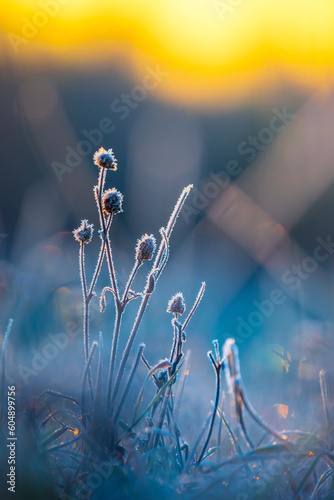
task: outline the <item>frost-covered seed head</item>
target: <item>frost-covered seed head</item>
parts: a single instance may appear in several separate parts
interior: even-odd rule
[[[136,252],[136,259],[138,262],[142,262],[144,260],[151,260],[155,251],[156,247],[156,240],[154,236],[152,234],[150,235],[145,234],[137,241]]]
[[[103,211],[106,213],[113,215],[114,215],[123,211],[122,210],[123,194],[116,189],[117,188],[111,188],[113,189],[109,189],[103,193],[102,198],[102,203]]]
[[[117,170],[117,161],[114,154],[112,149],[107,150],[107,152],[102,146],[94,155],[93,157],[95,165],[99,166],[100,168],[104,168],[112,170]]]
[[[182,314],[184,313],[186,309],[185,303],[182,292],[179,292],[172,297],[168,303],[167,312],[175,314]]]
[[[75,239],[79,242],[88,243],[91,241],[93,234],[93,224],[88,224],[88,220],[82,220],[80,226],[76,229],[73,232]]]

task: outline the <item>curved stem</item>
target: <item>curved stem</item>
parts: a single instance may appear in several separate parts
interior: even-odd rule
[[[185,201],[189,194],[193,186],[189,185],[190,186],[185,187],[182,192],[178,200],[175,205],[172,213],[167,224],[166,230],[164,232],[165,236],[162,240],[155,260],[152,269],[158,269],[160,275],[165,263],[164,254],[169,251],[166,247],[166,240],[168,244],[168,242],[179,214],[183,206]]]
[[[122,315],[127,304],[127,297],[131,286],[138,270],[141,264],[140,262],[136,261],[128,280],[127,284],[125,288],[121,303],[118,303],[116,307],[116,317],[111,350],[110,359],[110,363],[108,379],[107,386],[107,412],[109,413],[110,409],[112,388],[115,368],[117,351]]]
[[[114,294],[115,304],[120,304],[119,293],[116,278],[113,260],[112,255],[111,244],[109,238],[107,238],[107,244],[106,251],[108,266],[110,279],[112,286],[112,287]]]
[[[186,328],[190,320],[194,314],[198,306],[202,299],[205,289],[206,284],[203,282],[200,289],[195,301],[195,302],[186,319],[182,327],[182,333]]]
[[[175,323],[174,326],[174,336],[172,349],[170,357],[170,363],[174,362],[173,361],[176,348],[177,342],[177,327]],[[175,320],[177,320],[177,314],[175,314]]]
[[[211,419],[208,435],[204,444],[200,455],[196,464],[196,466],[198,466],[202,460],[210,441],[214,425],[216,415],[219,402],[220,390],[220,369],[220,365],[217,366],[219,367],[215,367],[216,375],[217,379],[216,386],[216,391],[214,407]]]
[[[137,355],[135,360],[125,389],[120,402],[116,411],[115,414],[114,419],[116,423],[120,413],[127,396],[128,393],[136,371],[138,367],[145,345],[141,344],[139,347]]]
[[[106,178],[106,169],[102,168],[100,170],[98,181],[98,186],[95,186],[95,193],[96,201],[98,209],[100,222],[101,229],[103,229],[103,224],[104,224],[103,220],[102,201],[102,193],[104,186]]]
[[[261,427],[274,437],[276,439],[286,446],[287,448],[291,447],[291,443],[290,443],[285,439],[274,429],[261,418],[256,412],[249,401],[247,397],[243,387],[242,386],[241,398],[244,405],[246,409],[250,415],[258,424]]]
[[[124,307],[127,303],[128,294],[135,277],[139,268],[142,264],[143,263],[137,260],[136,261],[132,270],[125,288],[124,293],[122,299],[122,303]]]
[[[143,298],[133,327],[129,338],[125,348],[119,369],[116,379],[115,386],[111,402],[113,402],[117,395],[125,368],[131,349],[142,319],[144,313],[149,300],[150,294],[146,293]]]
[[[92,297],[96,282],[99,276],[105,253],[107,247],[107,256],[109,273],[116,307],[118,306],[119,298],[117,285],[112,257],[111,247],[109,239],[109,232],[113,218],[111,214],[109,215],[106,223],[102,207],[102,193],[106,177],[106,170],[101,167],[97,186],[95,186],[95,196],[98,209],[100,224],[102,235],[102,239],[99,256],[87,297],[88,304]]]
[[[102,204],[102,191],[104,186],[106,175],[105,169],[101,169],[100,173],[98,186],[96,192],[96,198],[102,232],[105,238],[104,246],[106,246],[106,250],[110,279],[114,295],[115,304],[117,308],[119,301],[119,294],[115,274],[113,261],[112,256],[111,246],[108,234],[105,218],[103,213]]]
[[[100,252],[99,254],[97,263],[91,283],[87,296],[88,303],[91,300],[96,283],[101,270],[102,263],[103,263],[106,245],[107,238],[110,228],[112,222],[112,218],[111,214],[108,218],[106,227],[106,231],[103,235],[103,240],[101,243]]]
[[[168,407],[168,403],[172,396],[172,387],[170,386],[165,392],[161,406],[158,423],[156,427],[159,431],[162,429],[166,413]],[[158,445],[161,436],[159,432],[153,432],[151,436],[149,447],[150,448],[156,448]]]
[[[166,262],[165,256],[168,254],[168,242],[178,216],[187,197],[193,185],[190,185],[184,188],[176,204],[170,217],[160,246],[151,270],[150,277],[156,270],[155,283],[160,275]],[[153,290],[148,293],[148,283],[141,303],[131,332],[124,351],[117,376],[111,402],[112,403],[117,395],[129,355],[146,308],[151,294]],[[108,252],[110,245],[107,245],[107,256],[109,255]],[[119,297],[117,294],[117,304],[119,304]],[[110,263],[112,264],[112,259],[110,259]]]

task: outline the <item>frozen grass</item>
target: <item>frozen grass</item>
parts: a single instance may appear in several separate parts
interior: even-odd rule
[[[79,261],[83,300],[83,341],[85,358],[79,399],[51,390],[44,391],[34,403],[33,407],[19,415],[23,450],[19,463],[22,498],[101,499],[183,498],[196,499],[232,498],[239,500],[254,498],[334,498],[333,418],[328,398],[328,389],[325,371],[320,372],[320,387],[327,427],[319,425],[307,432],[296,430],[278,431],[260,417],[248,399],[240,370],[238,349],[233,339],[227,339],[221,353],[218,341],[213,340],[213,350],[207,354],[216,375],[216,388],[212,388],[213,406],[201,429],[189,445],[183,438],[179,418],[183,392],[190,366],[190,354],[183,351],[187,328],[201,302],[205,289],[205,282],[201,284],[196,300],[185,317],[185,302],[182,293],[175,294],[168,303],[167,312],[172,315],[173,339],[170,356],[150,364],[150,354],[141,343],[133,353],[137,334],[150,298],[168,261],[171,235],[179,214],[192,186],[184,188],[165,227],[160,228],[161,241],[154,258],[157,240],[151,235],[143,235],[135,248],[135,262],[122,294],[118,287],[109,233],[113,218],[122,211],[123,195],[114,188],[105,190],[106,176],[118,167],[112,150],[106,151],[101,148],[94,158],[99,171],[98,182],[94,189],[100,224],[98,233],[101,241],[96,267],[91,280],[87,279],[85,267],[85,250],[93,235],[93,227],[85,219],[74,233],[79,245]],[[110,282],[100,293],[101,315],[105,309],[109,292],[114,304],[115,318],[111,346],[106,342],[101,332],[98,341],[90,342],[89,327],[89,310],[105,259],[107,264]],[[2,432],[5,437],[6,344],[11,327],[10,321],[1,352],[1,374]],[[132,329],[126,333],[121,328],[127,305],[132,300],[138,301],[138,310]],[[137,272],[143,266],[148,266],[146,283],[141,293],[133,290]],[[119,336],[128,334],[124,353],[118,353]],[[224,409],[232,402],[234,416],[229,422]],[[146,367],[147,374],[144,380],[138,375],[141,363]],[[103,352],[110,349],[109,361],[105,367]],[[150,402],[144,405],[144,394],[150,396]],[[35,466],[33,474],[26,461]]]

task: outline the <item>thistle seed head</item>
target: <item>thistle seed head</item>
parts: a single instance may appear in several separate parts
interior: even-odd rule
[[[93,158],[94,160],[94,164],[100,167],[100,168],[104,168],[112,170],[117,170],[117,161],[114,154],[112,149],[107,150],[107,151],[102,147],[94,154]]]
[[[179,292],[172,297],[168,303],[167,312],[175,314],[182,314],[184,313],[186,309],[185,303],[182,292]]]
[[[81,221],[81,225],[76,229],[72,232],[75,238],[78,242],[88,243],[91,241],[93,234],[93,224],[88,224],[88,219],[87,221],[86,219]]]
[[[144,234],[139,240],[138,238],[136,249],[136,260],[141,263],[144,260],[151,260],[155,251],[156,247],[156,240],[154,236],[152,234],[150,235]]]
[[[113,189],[109,189],[103,193],[102,198],[102,207],[104,212],[108,214],[114,215],[118,213],[122,212],[122,210],[123,194],[119,192],[116,188],[111,188]]]

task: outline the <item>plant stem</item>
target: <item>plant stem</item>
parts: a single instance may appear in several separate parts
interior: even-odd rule
[[[85,390],[85,386],[86,378],[89,378],[90,388],[92,390],[90,378],[90,365],[92,361],[95,350],[98,344],[97,342],[93,342],[87,359],[83,377],[82,385],[81,390],[81,409],[83,420],[84,425],[85,425],[86,419],[86,405]]]
[[[116,423],[127,395],[135,373],[138,367],[143,351],[145,347],[145,344],[141,344],[139,347],[137,355],[130,374],[127,384],[120,402],[117,409],[115,413],[114,419]]]
[[[178,216],[182,208],[184,203],[190,192],[193,186],[189,185],[189,186],[185,187],[182,192],[176,204],[170,217],[166,229],[165,236],[168,242],[170,237]],[[163,239],[160,245],[153,267],[153,269],[159,269],[162,261],[163,261],[164,253],[166,244],[165,243],[165,239]]]
[[[146,308],[150,297],[150,293],[145,293],[140,306],[136,319],[125,348],[119,369],[116,379],[114,391],[112,396],[111,403],[112,403],[117,395],[125,368],[132,346]]]
[[[112,221],[112,215],[109,215],[106,227],[106,231],[103,235],[103,240],[101,243],[100,251],[97,263],[91,283],[87,296],[87,302],[89,303],[91,299],[93,296],[94,289],[99,275],[101,270],[101,267],[103,262],[106,244],[107,238],[107,236],[109,232]]]
[[[136,260],[132,270],[125,288],[124,293],[122,299],[123,309],[124,309],[127,303],[128,295],[134,279],[140,266],[142,265],[142,262]]]
[[[96,196],[101,228],[106,241],[102,244],[107,247],[106,248],[107,257],[109,273],[113,291],[114,295],[115,304],[117,305],[119,301],[119,294],[115,274],[113,261],[112,256],[111,246],[109,238],[105,220],[102,207],[102,191],[104,186],[106,175],[105,169],[101,169],[99,179],[98,187],[96,191]]]
[[[110,360],[108,380],[107,389],[107,411],[109,414],[111,402],[111,395],[114,376],[118,343],[123,313],[126,306],[128,302],[127,300],[129,291],[134,280],[138,270],[142,263],[136,260],[131,272],[123,294],[122,300],[116,303],[116,316],[110,355]]]
[[[110,358],[109,372],[108,376],[107,389],[107,413],[109,413],[111,404],[112,402],[111,397],[113,381],[114,373],[116,358],[116,354],[120,329],[121,321],[122,317],[121,306],[117,304],[116,309],[116,315],[113,334],[111,351]]]
[[[127,297],[131,286],[139,268],[141,264],[137,260],[132,270],[125,288],[123,296],[121,302],[116,303],[116,316],[114,329],[112,343],[110,358],[110,363],[108,379],[107,388],[107,412],[109,413],[110,409],[112,388],[116,361],[117,350],[121,323],[124,310],[127,304]]]
[[[83,298],[84,314],[83,325],[84,347],[85,357],[86,363],[88,359],[89,343],[88,321],[89,311],[87,297],[87,288],[85,272],[84,251],[84,243],[82,240],[80,243],[79,257],[80,265],[80,273],[82,288]]]
[[[196,298],[195,302],[186,319],[182,326],[182,332],[185,330],[188,325],[198,306],[202,299],[205,289],[206,284],[203,282]]]
[[[178,325],[174,324],[174,336],[172,349],[170,357],[170,363],[172,364],[174,357],[175,352],[177,344],[178,335],[177,334],[177,326]],[[177,314],[175,314],[175,320],[177,320]]]
[[[200,455],[196,464],[196,466],[198,466],[203,458],[210,441],[214,425],[216,415],[219,402],[220,391],[220,387],[221,381],[220,383],[221,375],[221,368],[219,364],[218,363],[218,367],[215,366],[216,378],[216,391],[214,407],[212,415],[208,434]]]
[[[166,391],[164,395],[163,400],[161,404],[161,407],[159,416],[159,420],[157,425],[157,429],[160,431],[162,429],[169,401],[172,396],[172,387],[169,387]],[[153,431],[151,438],[152,447],[155,448],[157,447],[161,436],[160,435],[159,433],[154,433]],[[150,444],[149,447],[151,447]]]
[[[112,286],[114,296],[115,304],[120,304],[119,293],[116,278],[113,260],[112,255],[111,244],[109,239],[107,236],[107,244],[106,251],[108,266],[110,279]]]
[[[95,191],[101,229],[103,237],[98,262],[90,288],[89,299],[90,301],[95,284],[101,268],[105,252],[106,253],[110,280],[114,298],[116,314],[111,351],[109,373],[107,385],[107,409],[109,410],[111,392],[116,353],[121,321],[121,306],[115,273],[113,260],[111,246],[108,234],[112,220],[112,216],[109,217],[106,225],[106,223],[102,207],[102,193],[106,176],[106,170],[101,168],[99,178],[98,185]]]
[[[168,242],[178,216],[187,197],[193,185],[190,185],[184,188],[176,204],[170,217],[154,263],[150,274],[148,275],[152,277],[154,272],[156,272],[155,279],[155,285],[166,262],[165,256],[168,252]],[[149,282],[148,282],[131,332],[126,345],[122,358],[116,379],[115,386],[111,400],[112,404],[117,395],[131,349],[140,325],[151,294],[154,291],[149,291]],[[112,270],[112,259],[108,257],[110,264],[111,272]],[[115,296],[116,304],[120,303],[118,296]],[[110,244],[108,239],[107,250],[107,257],[108,253]]]

